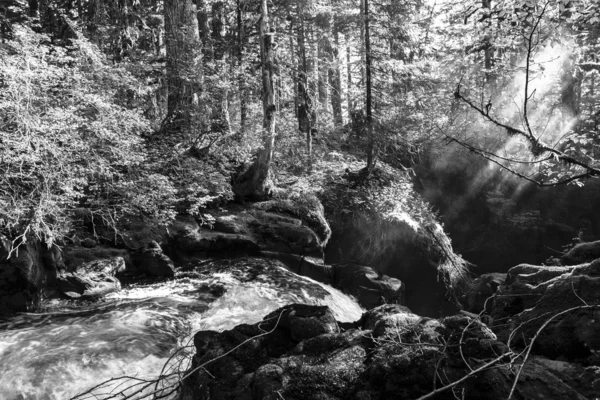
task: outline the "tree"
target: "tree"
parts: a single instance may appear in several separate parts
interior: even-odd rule
[[[364,10],[365,54],[366,95],[366,120],[368,136],[367,153],[367,170],[370,171],[375,167],[376,158],[375,151],[375,140],[373,126],[373,111],[372,88],[372,61],[371,46],[370,25],[369,0],[364,0]]]
[[[258,23],[259,27],[260,54],[261,58],[262,92],[263,116],[262,148],[258,152],[254,162],[244,171],[234,179],[233,190],[236,196],[241,199],[248,197],[255,199],[263,199],[269,196],[272,190],[273,183],[271,179],[271,164],[275,139],[276,111],[274,100],[273,76],[275,68],[275,52],[274,48],[275,32],[270,28],[267,0],[261,0],[261,15]]]
[[[201,47],[199,38],[198,21],[196,15],[196,7],[191,0],[173,0],[164,2],[166,61],[167,74],[166,78],[168,91],[166,124],[164,132],[171,135],[175,132],[186,133],[190,130],[199,117],[197,113],[200,93],[202,88],[200,59],[198,53]]]
[[[578,133],[575,127],[579,119],[579,99],[582,88],[577,89],[577,80],[574,76],[576,63],[567,57],[560,61],[560,71],[557,75],[560,84],[546,91],[545,97],[555,98],[565,122],[549,127],[555,132],[548,132],[548,120],[554,111],[548,111],[544,119],[535,118],[535,105],[539,108],[543,106],[536,94],[538,88],[532,88],[537,79],[544,76],[545,66],[549,61],[536,60],[551,40],[562,40],[560,26],[574,21],[573,16],[578,12],[570,2],[561,0],[548,0],[521,7],[510,25],[520,27],[520,37],[524,54],[522,100],[518,115],[522,123],[519,127],[514,121],[503,116],[508,113],[504,110],[496,111],[497,106],[492,104],[493,93],[489,95],[491,99],[485,103],[483,91],[479,102],[474,100],[464,92],[464,83],[459,83],[454,93],[455,99],[474,111],[486,122],[506,133],[515,148],[515,143],[521,144],[520,148],[527,148],[527,152],[506,152],[506,148],[494,149],[487,149],[454,137],[450,139],[487,159],[502,168],[517,176],[540,186],[553,186],[573,182],[579,182],[583,179],[600,175],[600,168],[596,159],[589,154],[587,147],[593,143],[595,139]],[[496,14],[506,20],[505,13],[488,11],[489,15]],[[506,104],[498,106],[507,108]]]

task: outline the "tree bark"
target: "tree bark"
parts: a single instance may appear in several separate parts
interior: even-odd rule
[[[243,60],[245,36],[243,21],[243,17],[242,0],[237,0],[237,37],[238,41],[237,51],[239,74],[238,84],[240,101],[240,128],[242,135],[245,130],[248,112],[247,101],[247,93],[244,81],[244,58]]]
[[[314,112],[312,99],[309,90],[309,81],[308,77],[309,71],[309,62],[306,53],[306,29],[304,17],[300,2],[297,2],[297,8],[299,25],[298,30],[298,80],[297,84],[298,102],[298,117],[299,129],[306,137],[306,147],[309,160],[312,154],[312,142],[313,116]]]
[[[350,116],[354,108],[352,102],[352,73],[351,52],[350,35],[346,33],[346,55],[347,61],[346,59],[347,67],[347,106],[348,118],[350,121]]]
[[[270,29],[267,4],[267,0],[261,0],[261,16],[259,22],[259,34],[261,58],[263,113],[263,124],[262,147],[259,151],[253,164],[234,179],[232,188],[239,201],[247,197],[257,200],[270,197],[273,184],[270,176],[271,172],[270,167],[272,159],[275,138],[276,110],[274,103],[273,72],[275,68],[275,57],[273,45],[275,31]]]
[[[228,81],[228,78],[222,72],[225,68],[223,61],[226,47],[226,43],[224,37],[225,20],[224,9],[224,3],[221,1],[217,1],[212,4],[212,34],[213,54],[216,70],[212,73],[221,75],[221,79]],[[220,135],[228,135],[231,129],[230,124],[228,101],[228,91],[226,88],[230,86],[226,83],[223,87],[215,86],[212,101],[211,132]]]
[[[200,47],[196,9],[191,0],[171,0],[164,3],[167,80],[168,93],[167,104],[167,125],[170,130],[178,130],[183,132],[190,129],[198,102],[198,96],[201,88],[200,67],[196,59],[197,52]]]
[[[368,133],[367,156],[367,170],[370,171],[375,167],[375,141],[373,129],[373,114],[372,93],[372,60],[370,34],[370,25],[369,0],[364,0],[365,52],[365,57],[366,63],[365,67],[366,83],[366,120]]]
[[[343,123],[342,108],[342,92],[341,77],[339,53],[339,49],[340,45],[337,18],[334,18],[332,30],[334,41],[334,45],[331,49],[331,55],[328,72],[329,85],[331,89],[331,94],[330,96],[335,125],[340,127]]]

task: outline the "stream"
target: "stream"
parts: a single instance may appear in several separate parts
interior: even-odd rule
[[[194,332],[201,330],[227,330],[241,323],[256,323],[268,313],[286,304],[297,302],[328,305],[340,321],[352,321],[360,318],[362,310],[353,299],[332,288],[307,278],[297,276],[278,265],[245,263],[237,263],[231,271],[186,275],[159,283],[131,285],[97,303],[78,307],[56,301],[51,312],[18,314],[0,322],[0,400],[66,400],[110,378],[126,375],[141,378],[152,378],[157,376],[170,356],[177,348],[190,343]]]

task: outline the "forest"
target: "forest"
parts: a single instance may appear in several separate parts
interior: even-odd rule
[[[113,399],[244,400],[366,399],[599,399],[600,391],[600,2],[589,0],[0,0],[0,399]]]

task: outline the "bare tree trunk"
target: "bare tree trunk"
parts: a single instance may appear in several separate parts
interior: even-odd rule
[[[372,110],[373,106],[372,101],[372,61],[370,35],[370,25],[369,4],[369,0],[364,0],[365,34],[365,55],[366,63],[365,67],[366,81],[366,114],[368,134],[367,157],[367,170],[370,171],[375,167],[375,155],[374,153],[375,141],[373,129],[373,123]]]
[[[298,18],[299,22],[298,35],[298,81],[297,85],[298,99],[298,120],[300,132],[304,133],[306,137],[306,146],[309,162],[312,155],[312,139],[313,119],[312,117],[314,113],[312,99],[309,90],[309,81],[308,77],[309,69],[309,62],[306,53],[306,28],[303,14],[301,8],[300,2],[297,2]]]
[[[493,85],[495,82],[494,74],[491,70],[494,64],[494,50],[491,37],[492,33],[492,21],[491,14],[492,0],[482,0],[482,8],[487,9],[486,16],[487,14],[488,34],[485,39],[484,59],[485,75],[485,79],[487,84]]]
[[[226,69],[223,63],[223,59],[227,45],[224,39],[225,19],[224,5],[223,1],[217,1],[212,4],[212,32],[213,54],[216,70],[212,73],[219,74],[222,80],[229,81],[228,77],[221,72]],[[211,132],[221,135],[229,135],[231,130],[228,106],[228,91],[226,88],[230,86],[226,83],[224,87],[215,87],[212,105]]]
[[[198,28],[198,22],[196,16],[196,8],[191,0],[172,0],[164,3],[167,80],[168,93],[167,102],[167,125],[170,131],[176,130],[185,133],[191,126],[197,108],[199,92],[201,88],[201,65],[198,65],[197,56],[200,46]]]
[[[351,55],[351,51],[350,36],[346,33],[346,47],[347,47],[346,51],[347,61],[346,59],[347,65],[347,104],[348,118],[350,121],[350,115],[354,108],[352,102],[352,72]]]
[[[232,188],[239,200],[249,196],[254,199],[264,199],[270,196],[273,184],[270,175],[270,167],[272,159],[275,136],[276,111],[274,103],[273,72],[275,67],[275,56],[273,46],[274,30],[270,30],[267,4],[267,0],[261,0],[261,17],[259,21],[259,35],[261,56],[263,112],[263,146],[258,152],[255,162],[234,180]]]
[[[335,125],[339,126],[343,124],[342,107],[342,92],[341,77],[339,53],[339,47],[340,45],[337,18],[334,18],[332,29],[334,40],[334,45],[331,49],[331,57],[329,61],[328,75],[329,85],[331,89],[331,94],[330,96]]]
[[[238,83],[240,100],[240,129],[243,134],[246,125],[248,108],[247,105],[247,93],[244,81],[244,63],[243,56],[245,36],[243,21],[243,13],[241,0],[237,0],[237,13],[238,45],[237,52],[239,72],[239,79]]]
[[[298,76],[298,68],[290,68],[291,72],[293,85],[294,95],[294,114],[298,119],[299,113],[299,100],[298,81],[299,77]],[[293,29],[294,25],[292,21],[289,30],[289,41],[290,53],[292,57],[292,60],[297,56],[294,44],[294,38]],[[296,61],[296,65],[300,65],[300,61]]]

